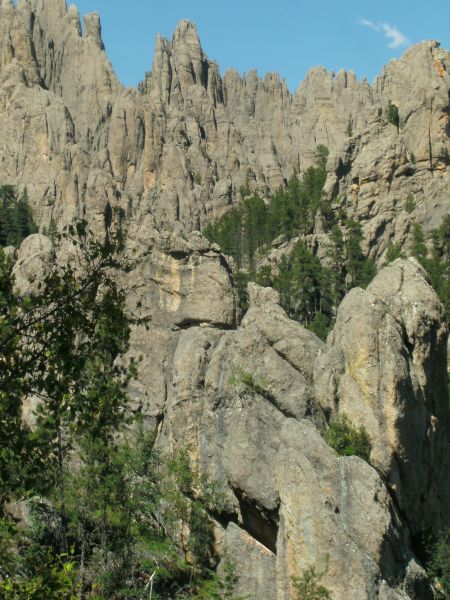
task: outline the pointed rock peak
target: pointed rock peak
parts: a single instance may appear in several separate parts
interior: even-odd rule
[[[94,12],[89,14],[84,17],[84,33],[85,37],[89,37],[93,39],[98,47],[102,50],[104,50],[104,46],[101,35],[101,22],[100,17],[98,13]]]
[[[270,287],[263,287],[256,284],[252,282],[250,282],[247,287],[249,298],[249,302],[251,306],[256,306],[260,307],[264,305],[271,304],[279,304],[280,299],[279,297],[279,293]]]
[[[30,4],[32,9],[37,13],[46,13],[58,18],[62,18],[67,11],[67,7],[66,0],[30,0]]]
[[[199,37],[196,26],[192,21],[186,20],[181,20],[178,24],[173,36],[172,42],[173,46],[182,45],[188,45],[192,47],[196,47],[201,51],[201,45]]]
[[[66,17],[70,23],[71,22],[77,31],[80,36],[81,34],[81,28],[80,17],[78,9],[75,5],[71,4],[68,9],[66,16]]]
[[[169,41],[158,32],[156,36],[155,53],[161,52],[162,50],[167,48],[168,42]]]

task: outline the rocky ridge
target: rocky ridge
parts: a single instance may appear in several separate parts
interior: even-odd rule
[[[181,21],[171,41],[158,36],[152,68],[138,89],[125,89],[117,80],[103,48],[99,15],[87,15],[82,28],[76,7],[66,8],[65,0],[2,0],[0,15],[0,88],[1,180],[28,188],[39,224],[48,225],[51,218],[62,225],[75,216],[87,216],[101,228],[107,206],[120,209],[122,215],[139,223],[149,213],[158,229],[196,230],[220,215],[239,199],[242,184],[264,194],[284,183],[295,168],[302,172],[312,163],[316,146],[324,143],[330,150],[326,191],[338,206],[363,223],[367,250],[373,258],[381,259],[390,241],[406,244],[412,220],[423,224],[426,230],[437,226],[449,209],[448,191],[450,55],[435,42],[425,42],[410,48],[403,57],[388,64],[372,86],[341,70],[337,75],[320,67],[311,70],[294,95],[275,73],[260,79],[254,71],[242,76],[231,70],[221,77],[218,66],[204,54],[194,24]],[[391,100],[399,109],[399,128],[387,122],[385,109]],[[408,193],[414,196],[415,208],[411,213],[404,209]]]

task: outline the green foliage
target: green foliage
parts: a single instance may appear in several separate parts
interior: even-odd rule
[[[14,246],[18,247],[23,239],[32,233],[37,231],[28,202],[28,196],[26,187],[19,198],[14,187],[8,185],[0,186],[0,246]]]
[[[232,385],[240,386],[244,390],[242,396],[253,396],[257,394],[264,396],[267,396],[269,392],[265,390],[266,381],[256,380],[252,373],[240,370],[231,377],[229,382],[231,386]]]
[[[349,281],[349,288],[357,286],[365,288],[373,278],[376,273],[376,267],[373,261],[365,256],[361,248],[361,244],[363,237],[361,224],[353,220],[346,221],[346,237],[345,244],[346,268]]]
[[[215,224],[209,224],[204,231],[204,235],[212,242],[218,243],[225,254],[232,256],[239,269],[243,266],[252,267],[256,253],[261,252],[268,241],[266,225],[267,217],[267,205],[257,194],[245,198],[241,204],[234,208]]]
[[[2,354],[0,421],[0,441],[1,507],[7,501],[44,492],[50,501],[35,511],[35,525],[20,533],[6,514],[0,522],[0,549],[3,555],[0,570],[0,588],[4,598],[63,598],[142,598],[154,584],[153,598],[191,598],[200,588],[213,580],[214,548],[210,513],[221,510],[221,497],[214,486],[192,473],[187,453],[180,452],[164,461],[154,449],[154,436],[146,433],[142,422],[131,425],[127,404],[126,387],[135,370],[134,364],[116,360],[127,350],[130,322],[123,309],[125,291],[110,277],[113,270],[124,264],[116,258],[123,242],[112,234],[102,243],[89,237],[83,222],[70,229],[63,242],[71,242],[80,262],[52,268],[35,294],[28,298],[19,298],[13,291],[10,263],[0,251],[0,330]],[[24,426],[21,417],[21,398],[31,392],[41,399],[36,428],[32,433]]]
[[[241,270],[237,270],[233,275],[234,283],[238,298],[238,308],[240,316],[244,315],[247,310],[249,306],[249,301],[247,289],[247,285],[251,278],[250,274],[248,272]]]
[[[322,312],[317,312],[307,328],[323,341],[325,342],[332,327],[333,323],[331,316],[327,315]]]
[[[295,591],[294,600],[331,600],[332,597],[330,593],[320,582],[326,571],[318,572],[312,567],[305,570],[301,577],[293,577],[293,586]]]
[[[262,285],[274,287],[280,294],[280,302],[290,317],[304,324],[320,338],[325,340],[332,326],[336,309],[348,289],[356,285],[364,287],[370,282],[376,272],[375,264],[363,254],[361,247],[362,235],[361,226],[354,221],[348,220],[344,229],[336,225],[332,228],[330,236],[332,243],[329,249],[326,266],[308,249],[302,241],[298,242],[289,256],[284,256],[273,271],[268,265],[256,272],[256,282]]]
[[[386,117],[388,122],[394,125],[399,129],[399,114],[398,107],[390,101],[389,101],[388,105],[386,109]]]
[[[413,224],[410,250],[410,254],[416,258],[424,267],[427,271],[431,281],[431,283],[444,307],[447,321],[450,324],[450,215],[447,215],[440,227],[432,231],[429,235],[429,242],[430,248],[428,248],[423,231],[420,225],[415,223]]]
[[[411,150],[410,155],[410,161],[412,164],[416,164],[416,159],[415,155]]]
[[[315,156],[318,167],[324,170],[326,167],[326,163],[329,155],[329,151],[327,147],[322,144],[319,144],[316,149]]]
[[[256,273],[256,259],[264,253],[275,238],[282,236],[289,238],[300,233],[308,233],[313,230],[315,217],[319,211],[326,226],[331,227],[334,223],[334,214],[328,202],[323,200],[323,189],[326,178],[326,164],[329,152],[325,146],[319,145],[316,150],[316,166],[308,168],[301,181],[294,170],[285,190],[280,188],[273,196],[268,204],[256,194],[246,196],[239,206],[234,208],[215,224],[209,224],[204,231],[205,236],[212,242],[218,243],[225,254],[232,256],[237,267],[234,277],[239,299],[239,308],[242,315],[248,308],[248,299],[246,290],[247,282],[253,279],[264,285],[272,285],[280,291],[282,304],[290,316],[309,326],[322,337],[326,337],[326,333],[332,322],[332,277],[326,268],[322,268],[319,260],[300,242],[289,257],[280,263],[276,272],[272,273],[270,267],[265,267]]]
[[[405,208],[406,212],[410,213],[414,211],[416,207],[416,205],[414,197],[412,193],[408,193],[407,198],[405,204]]]
[[[246,600],[247,596],[245,597],[235,595],[235,587],[238,582],[238,578],[236,574],[236,569],[234,564],[225,553],[222,561],[221,578],[216,574],[210,578],[201,583],[197,592],[192,598],[192,600]]]
[[[341,456],[351,456],[355,455],[369,462],[370,459],[371,445],[370,439],[364,427],[356,428],[350,421],[345,414],[339,420],[329,426],[324,433],[324,437],[328,444]]]
[[[12,287],[11,267],[0,256],[0,291],[2,318],[0,330],[0,346],[2,350],[2,370],[0,374],[0,418],[4,426],[0,440],[0,476],[3,483],[0,500],[5,501],[10,493],[19,492],[21,486],[31,487],[37,492],[45,492],[47,487],[64,487],[65,473],[70,452],[79,442],[78,438],[88,431],[102,439],[110,438],[122,419],[126,387],[133,371],[114,360],[127,349],[130,322],[124,311],[125,292],[112,277],[112,270],[118,266],[117,255],[123,245],[119,236],[111,236],[104,242],[97,241],[87,233],[85,223],[70,226],[63,242],[72,245],[73,259],[65,265],[52,265],[33,295],[23,298],[16,295]],[[21,397],[33,394],[40,399],[36,430],[28,432],[21,421]]]
[[[253,268],[256,255],[260,255],[274,239],[282,235],[289,238],[299,233],[307,233],[313,230],[316,214],[320,211],[327,224],[333,221],[332,210],[323,199],[323,189],[326,179],[326,163],[329,149],[320,144],[316,150],[316,166],[308,168],[301,181],[294,171],[285,188],[280,188],[272,197],[268,204],[257,194],[250,195],[247,189],[243,195],[243,201],[226,214],[217,223],[208,225],[204,230],[204,235],[212,242],[218,243],[225,254],[232,256],[238,268],[244,267],[249,270]]]
[[[152,585],[152,599],[191,598],[202,588],[217,581],[211,567],[216,563],[211,513],[220,512],[222,499],[215,486],[192,472],[187,452],[179,452],[164,461],[154,447],[154,437],[145,431],[144,423],[131,418],[126,392],[129,381],[135,376],[136,363],[125,361],[131,323],[146,323],[146,318],[131,320],[124,311],[125,291],[112,276],[117,269],[131,268],[121,257],[124,242],[121,233],[110,232],[103,242],[90,236],[85,221],[71,225],[63,236],[56,234],[56,243],[72,247],[72,261],[52,266],[30,297],[20,297],[14,292],[11,263],[0,249],[0,341],[2,369],[0,375],[0,506],[2,511],[6,501],[24,498],[33,514],[33,524],[20,532],[10,517],[0,511],[0,588],[2,597],[35,599],[110,598],[123,599],[142,598]],[[28,430],[21,418],[22,397],[33,394],[40,399],[34,431]],[[219,598],[231,598],[229,578],[223,584],[217,579]],[[31,500],[38,494],[45,494],[46,502]]]
[[[431,251],[423,263],[430,277],[431,282],[444,307],[445,312],[448,324],[450,321],[450,215],[447,215],[440,227],[430,233],[431,245]]]
[[[404,256],[401,250],[400,246],[392,242],[391,242],[388,247],[386,254],[386,263],[384,264],[388,264],[392,262],[398,258],[404,258]]]
[[[12,578],[0,579],[0,597],[4,600],[77,600],[79,597],[77,593],[76,578],[76,564],[73,559],[69,559],[64,555],[55,557],[49,552],[45,560],[36,564],[35,574],[31,576],[19,575]]]
[[[420,262],[425,262],[428,252],[427,247],[425,243],[425,237],[423,233],[422,227],[417,223],[413,223],[412,228],[412,241],[410,251],[412,256],[414,256]]]
[[[299,242],[289,257],[283,257],[278,267],[278,273],[273,280],[273,287],[279,291],[281,303],[290,316],[300,322],[310,325],[319,312],[331,318],[331,310],[332,306],[329,271],[321,265],[320,260],[309,251],[303,243]]]
[[[437,537],[429,550],[430,554],[426,565],[428,574],[433,583],[437,598],[441,598],[444,600],[450,599],[450,529],[443,534]]]
[[[66,516],[70,540],[74,544],[79,564],[79,577],[85,594],[95,591],[98,598],[141,598],[150,579],[154,584],[153,598],[187,598],[212,577],[210,567],[214,552],[210,511],[220,510],[222,499],[215,486],[196,476],[191,470],[188,453],[179,451],[168,459],[163,459],[154,447],[154,435],[146,433],[142,421],[138,421],[133,433],[128,433],[122,442],[99,443],[97,439],[91,439],[89,447],[81,449],[82,464],[78,472],[73,474],[68,485],[66,497]]]
[[[194,183],[197,185],[201,185],[202,183],[202,177],[200,173],[195,173],[194,176]]]
[[[56,223],[53,217],[51,217],[50,222],[48,227],[44,227],[43,230],[43,234],[47,236],[52,242],[54,244],[57,242],[58,232],[57,228]]]
[[[346,131],[348,137],[352,137],[353,133],[353,125],[351,117],[348,122],[347,128]]]

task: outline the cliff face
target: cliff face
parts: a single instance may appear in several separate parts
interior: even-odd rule
[[[292,599],[292,578],[311,566],[328,569],[323,582],[337,600],[425,600],[433,594],[413,551],[412,536],[449,518],[448,446],[449,424],[446,389],[446,328],[441,307],[421,267],[413,260],[398,260],[380,272],[367,290],[353,289],[340,306],[335,327],[326,344],[286,316],[274,291],[250,285],[250,309],[238,326],[235,294],[228,260],[195,230],[237,201],[243,183],[264,193],[281,185],[296,167],[300,172],[312,164],[317,144],[330,148],[326,192],[363,224],[369,253],[380,260],[390,240],[406,243],[411,221],[435,228],[450,208],[448,180],[450,55],[433,42],[422,43],[388,65],[372,87],[348,73],[331,74],[320,68],[312,70],[293,96],[276,74],[259,79],[255,73],[220,76],[218,66],[204,55],[194,25],[182,21],[171,41],[158,38],[152,69],[137,90],[121,87],[104,52],[98,16],[87,16],[82,29],[77,11],[60,0],[3,0],[0,9],[0,182],[27,186],[37,219],[43,227],[53,218],[60,226],[76,216],[85,216],[94,228],[104,228],[105,211],[118,207],[128,222],[128,250],[137,261],[135,271],[121,275],[139,288],[128,300],[128,309],[151,315],[151,326],[133,329],[131,353],[143,356],[137,380],[129,388],[133,408],[143,412],[164,453],[178,447],[190,448],[193,465],[221,484],[227,506],[217,525],[217,538],[237,563],[240,593],[253,600]],[[338,457],[319,434],[325,424],[343,414],[366,428],[372,440],[371,465],[356,457]],[[51,252],[49,240],[37,234],[23,242],[15,268],[16,280],[25,290],[31,274],[40,273]],[[387,122],[385,111],[390,101],[399,107],[399,128]],[[415,197],[415,210],[407,212],[404,204],[409,193]]]
[[[231,71],[220,77],[218,66],[204,55],[194,24],[181,21],[171,41],[158,37],[152,69],[138,89],[124,89],[118,82],[104,52],[98,15],[86,16],[82,31],[78,11],[61,0],[19,0],[15,8],[9,0],[3,0],[0,15],[0,98],[1,169],[2,181],[28,187],[39,221],[47,225],[51,217],[62,224],[75,215],[85,215],[101,224],[106,203],[121,208],[126,215],[139,221],[149,212],[158,228],[190,230],[201,228],[209,219],[218,217],[237,199],[243,183],[263,193],[278,188],[295,169],[302,171],[312,163],[316,145],[325,144],[330,150],[326,192],[364,224],[367,248],[373,258],[381,257],[390,241],[405,244],[412,219],[428,229],[436,226],[449,209],[448,190],[450,55],[435,42],[425,42],[409,49],[401,59],[390,62],[372,86],[349,73],[328,73],[322,68],[313,69],[293,96],[275,73],[260,79],[253,71],[242,77]],[[399,128],[387,122],[386,109],[390,101],[399,108]],[[415,211],[408,213],[404,206],[409,192],[415,199]]]

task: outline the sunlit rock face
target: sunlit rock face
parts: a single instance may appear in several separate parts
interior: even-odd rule
[[[158,228],[192,231],[223,214],[239,197],[243,184],[264,194],[282,185],[295,169],[301,173],[313,163],[317,144],[329,147],[327,194],[336,199],[335,204],[363,223],[367,250],[373,258],[381,260],[391,240],[401,245],[407,243],[411,222],[420,222],[426,230],[437,226],[450,208],[448,192],[450,55],[435,42],[425,42],[412,47],[399,59],[388,64],[372,85],[358,80],[352,72],[328,72],[321,67],[312,69],[293,95],[275,73],[260,79],[253,71],[244,76],[230,70],[221,78],[218,65],[205,56],[194,23],[181,21],[170,41],[158,36],[151,70],[137,89],[125,88],[118,82],[103,48],[99,15],[87,15],[82,28],[77,9],[61,0],[20,0],[16,6],[5,0],[0,7],[0,133],[2,141],[0,164],[2,181],[27,187],[39,223],[48,225],[52,217],[60,226],[75,217],[86,216],[100,228],[108,204],[139,224],[145,214],[151,214]],[[398,107],[399,128],[387,121],[387,106],[391,102]],[[409,212],[404,207],[409,193],[414,197],[414,209]]]

